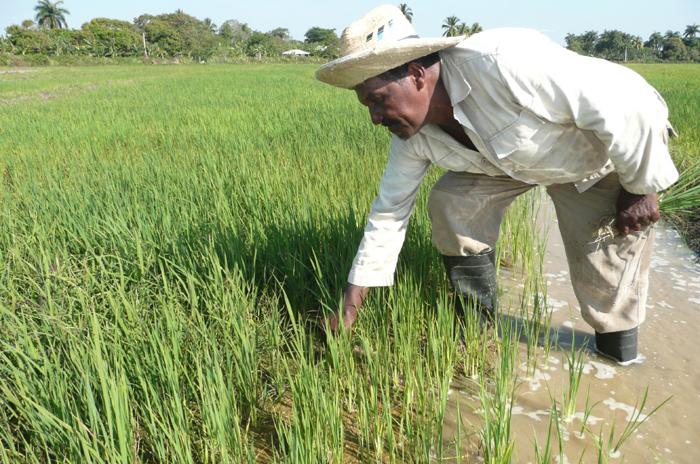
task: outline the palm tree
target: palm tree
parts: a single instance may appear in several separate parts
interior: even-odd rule
[[[446,20],[442,26],[442,29],[445,29],[442,36],[451,37],[458,35],[459,22],[459,18],[455,16],[450,16],[444,19]]]
[[[650,35],[648,40],[644,43],[645,47],[652,49],[655,53],[659,53],[662,49],[662,46],[664,38],[661,33],[655,32]]]
[[[630,39],[630,43],[633,48],[637,50],[639,50],[643,48],[643,42],[642,38],[638,36],[635,36]]]
[[[409,22],[413,22],[412,21],[413,14],[411,9],[407,4],[403,3],[402,3],[398,5],[401,12],[406,18]]]
[[[35,18],[39,27],[47,27],[52,29],[59,28],[68,27],[65,15],[70,14],[69,11],[59,6],[64,1],[60,0],[54,3],[48,0],[39,0],[38,4],[33,8],[37,13]]]
[[[479,23],[475,22],[471,27],[465,23],[460,23],[457,27],[455,35],[460,35],[469,36],[477,33],[483,30]]]
[[[217,27],[210,18],[205,18],[203,21],[203,22],[205,26],[210,32],[215,33],[217,29]]]
[[[690,38],[694,38],[696,34],[700,33],[700,27],[696,24],[692,24],[694,25],[688,25],[685,30],[683,37],[687,39]]]

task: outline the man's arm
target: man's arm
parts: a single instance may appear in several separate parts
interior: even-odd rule
[[[420,185],[430,165],[429,160],[416,154],[408,142],[393,136],[388,162],[379,185],[378,195],[373,202],[365,227],[364,233],[348,277],[348,283],[364,287],[391,286],[393,282],[397,260],[404,241],[406,231]]]
[[[420,184],[430,165],[430,161],[414,153],[405,141],[393,137],[388,162],[379,187],[379,192],[373,203],[368,218],[363,238],[356,254],[348,279],[349,283],[345,290],[341,312],[333,315],[328,320],[331,330],[338,331],[341,321],[346,328],[350,328],[356,320],[359,310],[371,287],[392,285],[397,259],[404,240],[406,228],[413,209]]]

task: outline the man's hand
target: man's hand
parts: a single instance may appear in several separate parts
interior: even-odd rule
[[[638,231],[645,227],[658,221],[660,217],[657,194],[653,193],[644,195],[639,195],[630,193],[622,189],[618,198],[617,205],[617,215],[616,222],[618,230],[622,235],[626,235],[633,231]]]
[[[332,332],[335,333],[339,332],[341,327],[341,320],[345,329],[350,329],[357,318],[357,314],[365,299],[369,291],[369,288],[348,284],[344,292],[344,296],[343,307],[340,313],[334,314],[328,318],[328,324]]]

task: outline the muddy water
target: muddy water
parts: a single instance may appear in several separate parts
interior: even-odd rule
[[[644,463],[649,462],[700,463],[700,265],[692,252],[686,248],[677,232],[662,224],[657,225],[655,256],[653,260],[647,318],[640,331],[640,363],[622,367],[593,353],[593,331],[580,317],[578,304],[571,288],[562,241],[555,220],[551,218],[545,262],[545,271],[548,283],[548,303],[552,313],[552,329],[558,331],[558,343],[546,357],[541,352],[536,369],[528,369],[524,363],[520,367],[516,398],[512,410],[512,434],[515,444],[513,462],[535,462],[534,444],[536,439],[542,449],[550,423],[551,398],[560,399],[569,382],[566,357],[570,355],[570,343],[574,338],[578,347],[588,344],[575,415],[567,421],[560,421],[564,457],[559,458],[556,430],[553,434],[553,462],[597,462],[597,450],[594,437],[601,435],[606,444],[614,423],[613,444],[617,441],[625,426],[636,412],[635,408],[648,386],[648,400],[641,414],[647,413],[667,398],[672,398],[634,432],[617,453],[608,456],[609,462]],[[463,418],[464,430],[477,430],[479,399],[468,389],[469,381],[455,378],[449,400],[444,436],[447,441],[455,434],[457,406]],[[587,395],[589,405],[594,405],[587,418],[587,431],[581,433]]]

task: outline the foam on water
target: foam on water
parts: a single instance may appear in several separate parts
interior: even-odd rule
[[[651,263],[651,268],[656,271],[660,272],[664,272],[661,270],[655,268],[670,266],[668,265],[672,264],[667,260],[656,256],[652,258]]]
[[[521,406],[514,406],[511,410],[512,415],[522,415],[539,422],[543,420],[539,416],[547,417],[551,413],[547,410],[542,409],[534,411],[527,411]]]
[[[635,364],[643,364],[646,359],[647,359],[645,355],[640,353],[639,353],[637,357],[634,359],[627,361],[621,362],[617,362],[617,364],[624,367],[629,366]],[[686,322],[682,321],[680,322],[684,323]]]
[[[569,306],[569,302],[567,301],[554,298],[549,297],[551,298],[547,298],[547,303],[550,308],[551,312],[555,312],[562,308],[567,307]]]
[[[536,391],[540,389],[542,381],[547,381],[551,379],[551,375],[547,373],[543,372],[538,368],[536,368],[531,376],[523,378],[523,380],[528,383],[528,388],[529,386],[530,391]]]
[[[604,399],[603,404],[613,411],[617,410],[621,410],[627,414],[626,421],[630,421],[633,417],[637,417],[637,420],[642,421],[646,420],[648,416],[640,411],[638,416],[636,416],[637,412],[634,406],[625,403],[619,402],[612,398],[609,398],[605,400]]]
[[[611,379],[615,377],[616,373],[616,369],[612,366],[599,362],[593,361],[589,361],[583,365],[583,373],[588,374],[592,372],[595,368],[595,377],[602,380],[607,379]]]
[[[589,414],[587,418],[584,412],[577,412],[573,414],[572,418],[581,422],[583,422],[585,417],[585,423],[588,425],[594,426],[595,425],[599,422],[603,420],[602,418],[590,415]]]

